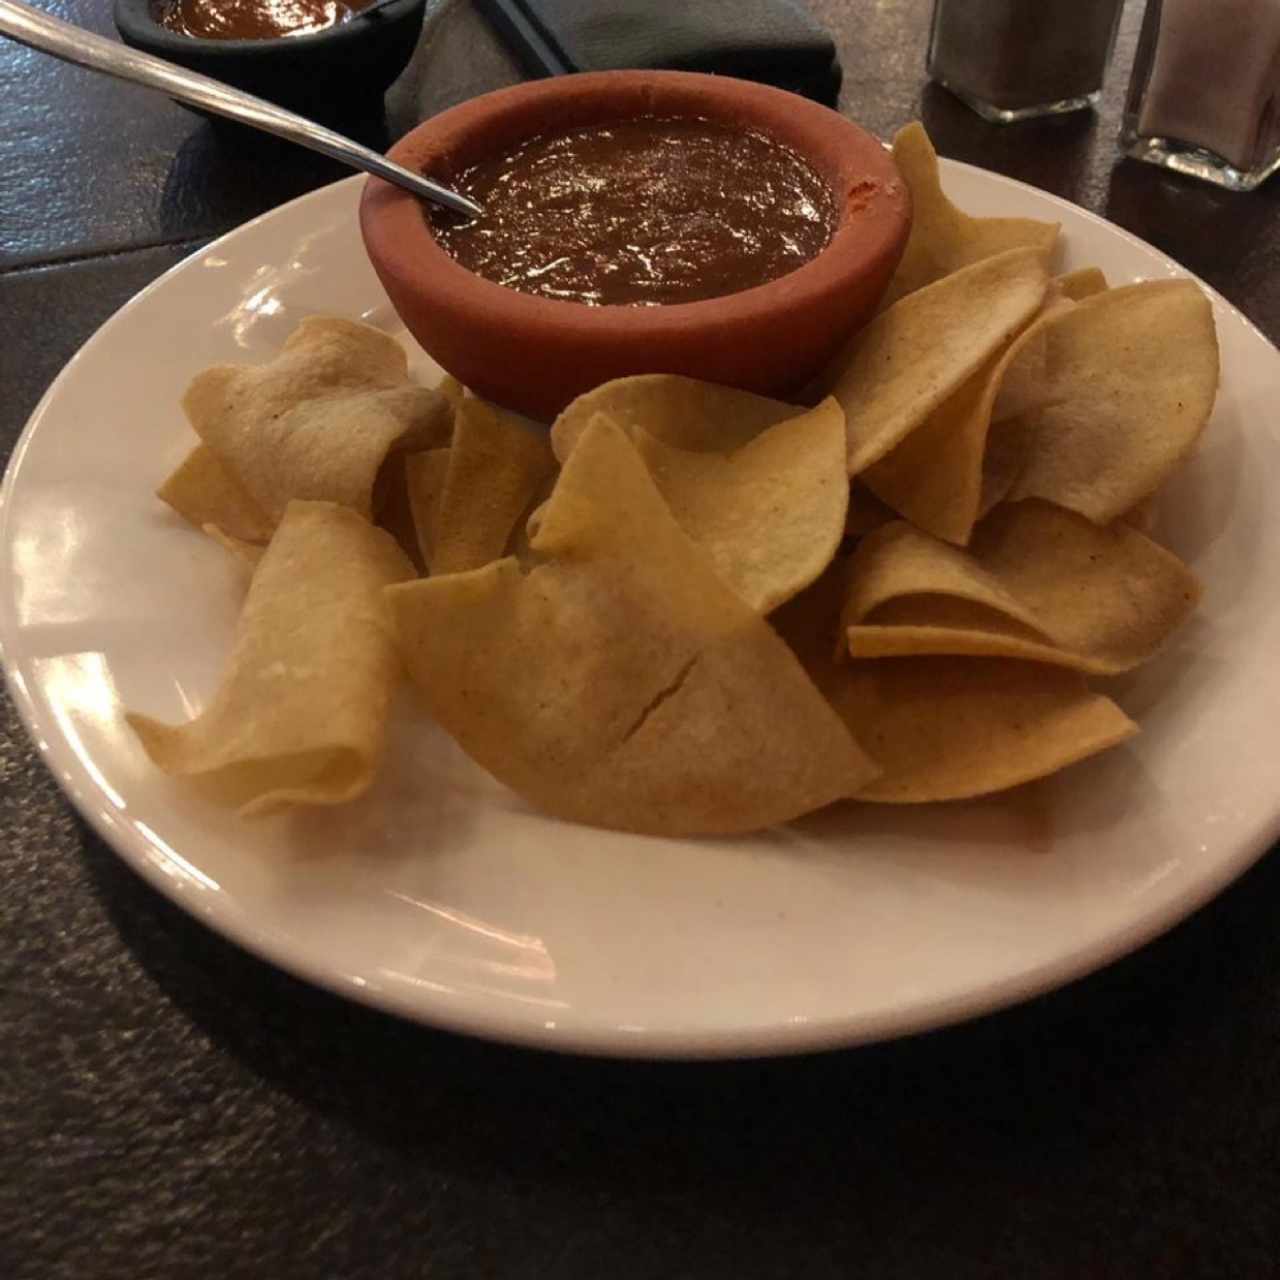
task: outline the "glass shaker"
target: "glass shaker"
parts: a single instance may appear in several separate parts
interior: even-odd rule
[[[1149,0],[1137,49],[1122,131],[1122,143],[1128,155],[1235,190],[1251,190],[1280,168],[1280,120],[1276,119],[1280,90],[1280,0]]]
[[[1033,117],[1063,113],[1093,106],[1098,98],[1124,0],[935,0],[927,62],[928,74],[990,122],[1009,123]]]

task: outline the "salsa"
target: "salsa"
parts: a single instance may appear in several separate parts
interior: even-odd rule
[[[154,9],[155,20],[164,28],[177,34],[206,39],[268,39],[313,33],[338,24],[371,5],[372,0],[159,0]]]
[[[437,209],[428,213],[436,240],[463,266],[485,278],[524,293],[594,305],[655,305],[692,302],[739,292],[779,278],[814,258],[829,242],[836,226],[836,203],[827,182],[796,152],[765,134],[699,118],[639,117],[534,137],[447,178],[451,186],[479,203],[484,215],[470,221]]]

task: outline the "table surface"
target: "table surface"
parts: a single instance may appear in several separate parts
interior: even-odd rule
[[[1274,853],[1210,906],[1140,953],[1060,992],[972,1024],[899,1043],[790,1061],[695,1065],[594,1062],[507,1049],[415,1027],[343,1002],[274,971],[213,935],[143,884],[94,836],[63,799],[5,700],[0,720],[0,1276],[53,1277],[745,1276],[994,1277],[1275,1276],[1280,1262],[1280,860]],[[165,100],[0,43],[0,445],[7,456],[43,389],[96,326],[151,279],[214,235],[341,174],[331,163],[267,140],[248,145]],[[846,73],[840,107],[882,135],[921,117],[942,153],[1012,175],[1084,205],[1157,245],[1220,290],[1274,340],[1280,337],[1280,180],[1250,196],[1229,195],[1117,157],[1115,135],[1142,5],[1129,3],[1099,112],[1004,129],[983,123],[923,76],[929,0],[813,0],[810,6],[836,37]],[[387,122],[366,132],[383,144],[421,117],[520,75],[466,1],[434,0],[416,61],[388,97]],[[97,31],[109,29],[106,0],[44,0],[44,6]]]

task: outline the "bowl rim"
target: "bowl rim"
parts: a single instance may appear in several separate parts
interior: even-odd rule
[[[426,0],[388,0],[375,10],[356,13],[348,20],[309,34],[268,38],[216,39],[184,35],[166,29],[153,16],[152,9],[157,0],[113,0],[113,20],[118,30],[154,49],[178,55],[188,55],[196,51],[212,59],[226,58],[232,55],[269,57],[286,53],[355,42],[398,20],[410,17],[415,10],[425,10]]]
[[[843,292],[888,250],[900,255],[911,227],[911,196],[888,150],[873,134],[830,108],[776,87],[730,77],[679,71],[622,70],[585,73],[527,82],[480,96],[426,120],[401,138],[387,156],[412,168],[421,166],[433,140],[463,136],[494,119],[526,112],[532,105],[585,95],[606,106],[616,94],[653,89],[660,108],[663,89],[697,93],[707,107],[707,116],[735,119],[733,109],[745,103],[765,114],[785,112],[790,131],[806,133],[810,147],[782,138],[830,183],[845,147],[883,186],[887,202],[900,214],[882,219],[881,235],[853,235],[858,212],[843,192],[833,189],[839,211],[836,229],[825,247],[800,267],[761,285],[708,299],[650,307],[599,306],[523,293],[488,280],[462,266],[435,241],[417,198],[377,178],[368,178],[360,203],[360,224],[367,251],[379,274],[389,268],[411,292],[436,298],[444,308],[498,312],[513,325],[554,326],[563,333],[590,339],[615,330],[639,339],[671,338],[692,327],[753,325],[791,308],[816,305],[822,298]],[[748,120],[763,132],[772,133],[767,125]]]

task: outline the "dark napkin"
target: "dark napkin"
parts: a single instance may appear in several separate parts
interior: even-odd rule
[[[629,0],[476,0],[477,6],[507,41],[530,74],[539,75],[630,68],[671,69],[717,73],[766,82],[834,105],[842,77],[833,39],[801,6],[789,0]]]

